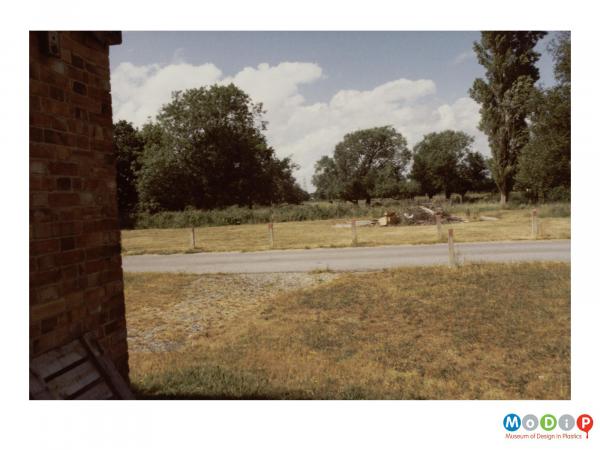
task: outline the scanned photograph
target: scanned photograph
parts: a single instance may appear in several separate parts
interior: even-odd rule
[[[350,400],[571,400],[571,32],[567,31],[33,31],[29,31],[29,399]]]

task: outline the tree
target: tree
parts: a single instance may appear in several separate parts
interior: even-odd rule
[[[139,131],[129,122],[122,120],[113,125],[113,136],[114,150],[116,155],[117,177],[117,190],[119,213],[120,218],[123,225],[127,225],[129,215],[136,209],[138,202],[137,179],[141,164],[141,159],[144,149],[144,141]]]
[[[474,49],[480,64],[486,69],[486,79],[477,78],[469,92],[471,97],[481,105],[480,112],[481,116],[479,128],[487,134],[492,153],[491,173],[501,195],[501,204],[505,204],[513,187],[520,152],[528,140],[528,129],[526,120],[533,108],[532,99],[535,91],[534,84],[539,78],[539,72],[535,65],[541,55],[534,50],[537,43],[546,33],[538,31],[489,31],[481,33],[481,41],[474,43]]]
[[[493,190],[494,184],[490,176],[489,164],[482,154],[478,152],[468,151],[465,156],[464,160],[459,164],[458,171],[459,180],[456,192],[463,196],[468,191],[476,192],[489,191]]]
[[[427,134],[413,149],[413,163],[411,177],[419,183],[422,192],[430,197],[439,192],[443,192],[448,199],[453,192],[463,195],[469,190],[478,190],[485,186],[487,170],[483,156],[471,150],[474,138],[461,131],[446,130],[446,131]]]
[[[536,97],[535,108],[532,118],[531,133],[528,144],[524,147],[519,159],[519,170],[515,179],[519,187],[527,192],[530,198],[535,201],[552,199],[558,196],[570,196],[571,146],[571,128],[570,43],[570,32],[560,33],[549,45],[549,49],[554,59],[554,71],[557,85],[551,88],[540,91]]]
[[[407,147],[406,139],[391,126],[385,126],[355,131],[345,135],[342,141],[336,145],[333,158],[324,157],[316,163],[313,181],[319,194],[327,198],[334,197],[356,202],[360,199],[365,199],[368,204],[376,194],[393,192],[388,184],[401,183],[408,164],[410,160],[410,153]]]
[[[289,158],[279,160],[263,135],[266,125],[261,104],[252,102],[249,96],[235,85],[231,84],[226,86],[217,85],[173,93],[171,102],[163,106],[154,123],[148,124],[144,131],[149,137],[138,187],[145,208],[149,210],[194,208],[215,208],[235,204],[249,206],[297,199],[303,197],[292,175],[295,167]]]
[[[322,156],[315,164],[315,172],[312,178],[312,182],[316,188],[315,195],[316,198],[324,200],[331,200],[340,198],[340,193],[339,180],[334,159],[328,156]]]

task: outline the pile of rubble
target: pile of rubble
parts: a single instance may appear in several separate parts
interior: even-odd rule
[[[440,208],[433,209],[421,205],[405,208],[401,213],[397,213],[394,211],[386,211],[383,217],[374,220],[374,224],[381,226],[406,225],[432,225],[436,224],[436,215],[440,215],[440,222],[443,224],[459,222],[465,222],[462,218],[450,214]]]
[[[421,225],[436,225],[436,216],[439,215],[441,224],[455,223],[460,222],[466,222],[465,219],[450,214],[439,207],[418,205],[404,208],[400,214],[395,211],[385,211],[384,216],[375,219],[367,220],[355,220],[354,222],[357,227],[376,226]],[[346,222],[333,225],[336,228],[351,228],[351,222]],[[494,218],[485,218],[491,220],[498,220]],[[484,215],[480,218],[484,221]]]

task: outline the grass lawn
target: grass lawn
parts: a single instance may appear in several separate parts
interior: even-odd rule
[[[330,399],[570,399],[570,265],[562,263],[470,264],[456,270],[441,267],[400,269],[362,274],[334,274],[330,273],[229,275],[125,274],[125,289],[130,349],[130,377],[139,398]]]
[[[351,245],[352,239],[350,228],[336,228],[332,225],[347,222],[342,219],[328,220],[274,223],[275,244],[277,249],[294,249],[326,247],[346,247]],[[498,217],[499,221],[475,221],[453,224],[456,242],[465,242],[531,239],[530,210],[495,210],[484,215]],[[268,233],[266,224],[248,224],[243,225],[196,228],[196,251],[212,252],[221,251],[257,251],[269,249]],[[190,251],[190,229],[180,228],[178,229],[147,229],[122,231],[122,246],[124,254],[163,253],[177,253]],[[382,227],[358,227],[359,245],[364,246],[403,244],[439,243],[435,226],[410,226]],[[570,239],[570,217],[545,217],[540,219],[543,239]]]

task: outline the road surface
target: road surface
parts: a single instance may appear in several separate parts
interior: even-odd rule
[[[160,255],[140,255],[123,257],[123,269],[127,272],[177,272],[200,273],[255,273],[278,272],[307,272],[315,270],[350,271],[364,271],[404,266],[418,266],[448,264],[448,244],[434,244],[432,245],[413,245],[297,250],[279,250],[255,252],[233,252]],[[552,240],[548,241],[524,241],[463,243],[455,245],[459,262],[564,261],[570,262],[570,240]]]

